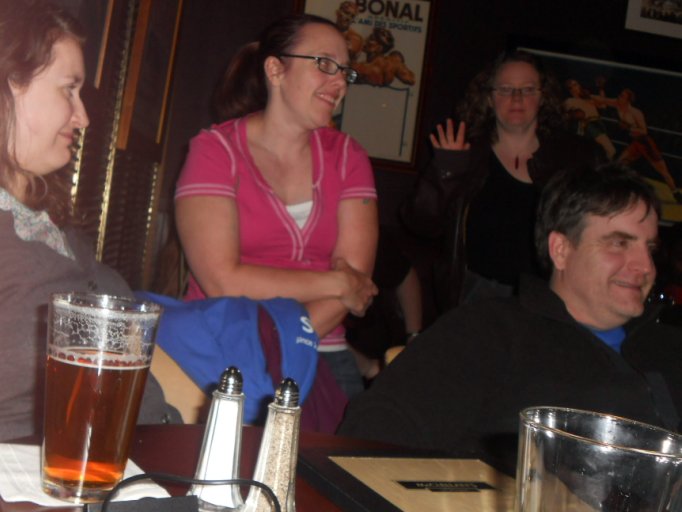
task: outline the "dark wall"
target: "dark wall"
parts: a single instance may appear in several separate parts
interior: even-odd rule
[[[189,141],[200,129],[210,125],[210,102],[213,91],[233,54],[245,43],[256,39],[259,32],[274,19],[293,11],[293,0],[185,0],[176,63],[170,113],[164,182],[164,195],[161,208],[167,209],[172,198],[174,183],[187,151]]]
[[[681,66],[682,40],[624,29],[627,0],[572,0],[568,2],[551,0],[436,0],[422,114],[417,146],[417,168],[425,163],[430,154],[427,136],[436,124],[451,114],[471,77],[508,45],[520,41],[539,47],[658,67]],[[210,95],[225,65],[238,46],[252,39],[269,21],[294,10],[294,0],[186,0],[176,71],[167,156],[167,190],[170,190],[187,148],[187,141],[202,127],[208,125]],[[377,167],[376,174],[380,198],[382,223],[395,223],[395,209],[412,185],[415,174],[389,171]]]

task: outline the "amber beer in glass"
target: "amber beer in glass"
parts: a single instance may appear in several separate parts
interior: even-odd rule
[[[46,370],[46,392],[42,457],[42,479],[44,491],[53,496],[78,503],[101,501],[109,490],[121,480],[126,464],[153,351],[155,333],[161,309],[157,304],[103,295],[71,293],[53,295],[50,307]]]

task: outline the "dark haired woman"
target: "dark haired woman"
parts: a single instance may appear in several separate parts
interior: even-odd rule
[[[558,84],[531,54],[515,51],[502,55],[472,80],[460,110],[460,121],[456,130],[451,120],[447,120],[445,130],[440,124],[431,139],[435,152],[433,161],[420,177],[414,196],[403,206],[403,219],[408,228],[415,233],[433,237],[443,236],[446,241],[447,277],[437,281],[444,288],[437,290],[440,309],[445,310],[458,304],[491,296],[512,294],[522,273],[537,273],[533,244],[533,232],[536,204],[541,188],[552,175],[562,169],[605,161],[602,149],[590,140],[568,134],[563,128],[564,119]]]
[[[132,294],[127,284],[116,272],[96,261],[90,246],[69,224],[72,150],[77,131],[87,127],[89,120],[80,96],[85,74],[82,51],[83,34],[72,19],[60,9],[40,1],[0,0],[0,283],[0,324],[2,357],[0,361],[0,441],[39,433],[42,424],[47,304],[52,292],[93,291],[124,296]],[[166,406],[159,384],[150,376],[138,421],[148,423],[167,421],[173,416],[179,420],[176,412]]]
[[[363,314],[377,290],[371,279],[377,236],[376,196],[370,164],[365,151],[350,137],[328,127],[333,113],[357,75],[350,67],[346,42],[336,26],[327,20],[309,15],[295,15],[279,20],[265,30],[257,43],[246,45],[232,61],[219,94],[220,112],[230,120],[201,132],[193,141],[176,189],[176,212],[178,231],[192,273],[186,299],[226,296],[246,296],[257,300],[278,297],[294,298],[307,306],[314,328],[322,340],[320,350],[330,364],[339,384],[350,397],[364,388],[352,354],[347,347],[341,322],[347,313]]]

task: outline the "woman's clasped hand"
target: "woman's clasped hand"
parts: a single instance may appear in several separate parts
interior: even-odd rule
[[[337,271],[342,275],[344,284],[342,293],[340,299],[342,303],[350,312],[356,316],[364,316],[367,309],[371,304],[374,296],[378,293],[378,289],[369,276],[352,268],[343,258],[339,258],[334,261],[333,269]]]

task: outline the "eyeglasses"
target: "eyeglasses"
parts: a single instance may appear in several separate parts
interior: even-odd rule
[[[341,70],[342,75],[347,83],[354,83],[358,77],[357,71],[348,66],[342,66],[330,58],[326,57],[312,56],[289,54],[282,54],[278,57],[283,57],[307,59],[315,61],[318,69],[322,72],[329,75],[335,75]]]
[[[493,87],[492,90],[494,92],[499,96],[504,97],[514,97],[517,93],[524,97],[533,97],[538,95],[540,91],[540,88],[533,86],[524,86],[518,88],[506,85],[503,85],[498,87]]]

